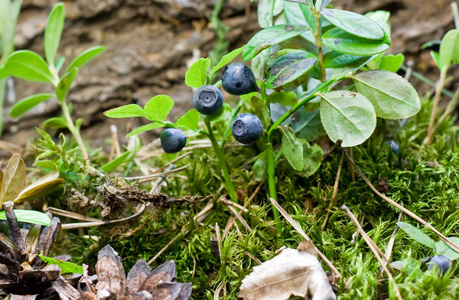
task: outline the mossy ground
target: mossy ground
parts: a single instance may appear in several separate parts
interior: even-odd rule
[[[223,230],[232,212],[224,205],[216,200],[208,217],[200,225],[190,221],[207,204],[183,205],[142,216],[141,220],[131,225],[131,230],[143,223],[146,225],[127,237],[108,239],[104,237],[109,228],[91,228],[88,234],[102,237],[98,243],[81,237],[76,231],[60,245],[65,253],[69,250],[78,262],[94,263],[99,249],[109,242],[119,254],[127,271],[139,259],[149,260],[180,232],[183,225],[189,230],[188,234],[176,240],[151,266],[155,267],[171,258],[176,261],[178,282],[193,282],[193,299],[213,299],[215,289],[223,282],[227,294],[220,299],[236,299],[242,279],[258,264],[250,255],[262,262],[275,256],[275,251],[283,246],[296,248],[302,237],[281,217],[282,231],[277,239],[270,203],[267,194],[267,183],[262,183],[262,187],[249,208],[249,213],[242,214],[251,229],[251,234],[238,222],[238,231],[234,226],[221,245],[222,256],[220,262],[212,250],[210,239],[216,235],[216,223]],[[356,227],[339,207],[345,203],[361,222],[364,229],[384,252],[395,228],[399,211],[374,194],[361,178],[352,179],[351,170],[345,159],[340,180],[339,190],[326,229],[321,231],[333,191],[333,187],[342,151],[337,147],[323,162],[318,172],[310,177],[292,176],[288,164],[281,160],[276,170],[279,202],[292,217],[299,223],[315,244],[334,264],[343,275],[346,285],[341,281],[337,282],[339,299],[385,299],[393,296],[393,291],[384,273],[378,277],[380,265],[360,235],[354,235]],[[431,224],[446,236],[459,236],[458,197],[459,149],[457,139],[457,128],[451,118],[439,126],[434,143],[428,147],[421,146],[426,134],[430,111],[430,102],[424,101],[421,112],[401,126],[399,121],[380,121],[373,136],[362,145],[353,149],[355,162],[375,185],[387,189],[384,193]],[[418,243],[400,229],[395,238],[392,261],[411,259],[412,263],[396,273],[395,280],[405,299],[459,299],[459,271],[454,261],[452,271],[442,277],[430,271],[420,262],[424,257],[435,255],[432,250]],[[216,157],[210,149],[197,149],[189,156],[179,162],[178,166],[189,165],[182,177],[169,178],[162,191],[172,196],[197,195],[214,195],[216,199],[225,193]],[[243,200],[251,195],[259,184],[254,179],[251,169],[256,156],[264,147],[260,142],[250,147],[231,147],[225,153],[235,184]],[[438,237],[404,214],[402,220],[416,226],[437,242]],[[161,166],[174,156],[164,155],[149,162],[152,166]],[[396,141],[400,146],[396,155],[388,144],[389,139]],[[217,129],[223,132],[224,124],[217,125]]]

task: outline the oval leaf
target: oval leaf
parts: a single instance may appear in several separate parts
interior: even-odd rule
[[[376,126],[376,116],[374,108],[369,100],[360,94],[348,91],[335,91],[320,95],[322,98],[320,105],[320,115],[322,123],[331,140],[335,142],[342,140],[342,147],[350,147],[358,145],[362,143],[371,136]]]
[[[304,81],[299,80],[302,76],[308,73],[312,70],[314,66],[318,59],[312,58],[310,53],[301,51],[302,52],[295,52],[284,55],[277,59],[272,63],[268,69],[269,77],[266,83],[268,88],[273,89],[284,86],[289,83],[294,82],[294,87],[301,85]]]
[[[20,222],[24,222],[28,223],[37,224],[45,226],[50,226],[51,222],[50,218],[45,214],[44,213],[32,210],[28,210],[14,209],[14,212],[18,221]],[[0,220],[6,220],[6,216],[4,211],[0,212]]]
[[[70,89],[71,85],[77,74],[78,70],[77,68],[73,68],[70,72],[66,73],[60,80],[57,87],[56,88],[56,95],[57,97],[61,102],[66,100],[65,99]]]
[[[59,177],[59,172],[52,172],[47,175],[42,177],[37,180],[32,184],[24,188],[14,201],[16,203],[36,197],[47,193],[51,191],[56,187],[64,183],[65,181]]]
[[[53,82],[53,77],[47,66],[46,62],[40,56],[34,52],[27,50],[21,50],[15,52],[9,56],[5,64],[5,68],[8,73],[13,76],[23,79],[36,82]]]
[[[419,97],[416,91],[412,85],[402,77],[389,71],[379,70],[362,72],[352,77],[356,87],[357,91],[370,100],[374,107],[377,116],[386,119],[400,119],[412,116],[418,112],[421,106]]]
[[[453,29],[449,31],[445,34],[440,45],[440,50],[439,50],[441,66],[445,66],[449,67],[451,64],[455,64],[459,62],[459,29]]]
[[[293,169],[299,171],[303,170],[304,166],[303,147],[302,143],[300,139],[296,138],[295,134],[292,128],[287,125],[280,127],[282,135],[282,147],[283,153],[287,160],[289,162]]]
[[[92,59],[99,55],[100,54],[105,51],[106,48],[103,46],[96,46],[88,49],[83,52],[76,57],[70,64],[67,68],[65,72],[66,73],[74,67],[79,68],[84,65]]]
[[[11,108],[10,115],[11,117],[16,118],[22,115],[28,111],[42,102],[47,100],[50,98],[54,97],[56,95],[52,94],[45,93],[43,94],[38,94],[27,97],[23,99],[22,99],[18,102]]]
[[[436,246],[434,241],[420,230],[412,225],[404,222],[397,222],[397,225],[404,231],[412,238],[418,242],[434,250]]]
[[[154,129],[163,127],[166,126],[162,123],[156,122],[149,124],[137,128],[125,136],[128,138],[132,136],[134,136],[143,132],[149,131]]]
[[[352,55],[361,56],[370,56],[387,50],[390,46],[387,42],[370,40],[361,38],[350,34],[348,32],[344,31],[339,28],[335,28],[328,31],[323,35],[322,40],[323,44],[329,48],[338,52]]]
[[[229,104],[225,103],[224,103],[222,107],[216,114],[212,115],[202,115],[203,119],[209,122],[215,122],[223,119],[230,118],[232,115],[232,110]]]
[[[448,258],[452,261],[458,259],[459,259],[459,253],[454,250],[444,242],[440,240],[441,241],[436,242],[436,253],[444,256]],[[459,246],[459,237],[448,237],[449,240],[454,243],[454,244]]]
[[[285,24],[281,25],[275,25],[264,29],[259,32],[252,37],[246,45],[242,55],[243,60],[247,61],[251,59],[264,50],[274,45],[282,42],[292,38],[301,34],[310,29],[305,26],[300,26]]]
[[[4,176],[0,186],[0,203],[8,201],[12,201],[16,199],[16,198],[22,190],[25,184],[26,176],[26,167],[24,162],[21,158],[19,154],[14,154],[9,161],[5,170]]]
[[[72,273],[83,274],[83,267],[81,266],[67,261],[59,260],[41,255],[38,255],[45,263],[57,265],[61,270],[61,274]]]
[[[185,84],[190,87],[198,88],[206,84],[207,76],[207,71],[210,66],[211,62],[210,58],[200,58],[200,59],[193,63],[189,69],[187,71],[185,75]]]
[[[405,58],[403,54],[400,53],[396,55],[391,54],[387,55],[384,56],[381,61],[378,68],[380,70],[386,70],[392,72],[397,72],[401,67],[403,63]]]
[[[319,169],[322,162],[323,156],[323,152],[320,146],[316,144],[312,146],[310,146],[308,142],[304,140],[303,141],[303,148],[304,166],[301,175],[305,177],[308,177],[314,174]]]
[[[223,56],[217,65],[212,68],[209,74],[210,75],[214,74],[216,72],[224,66],[230,62],[240,54],[244,50],[245,46],[241,46],[243,47],[238,48]]]
[[[130,105],[126,105],[116,108],[104,112],[104,115],[111,118],[119,118],[138,117],[145,117],[145,113],[144,111],[139,105],[135,104],[128,104]]]
[[[315,17],[310,8],[306,5],[288,1],[284,1],[284,10],[287,21],[291,24],[305,25],[309,27],[310,29],[315,30],[316,25],[315,24]]]
[[[54,58],[58,48],[64,25],[65,13],[65,8],[63,3],[57,3],[53,8],[49,16],[44,35],[44,45],[45,55],[46,59],[50,65],[54,65]]]
[[[186,130],[195,130],[199,129],[198,124],[201,116],[199,112],[194,109],[193,109],[189,111],[185,114],[185,115],[179,118],[176,123],[177,127]]]
[[[322,9],[321,12],[322,16],[326,19],[331,23],[345,31],[351,34],[365,39],[376,40],[383,40],[385,36],[385,32],[378,24],[378,23],[369,18],[359,14],[352,12],[344,10],[334,9]]]
[[[147,118],[151,121],[159,121],[161,122],[165,120],[173,106],[174,106],[174,102],[172,98],[166,95],[157,95],[152,98],[145,104],[144,109],[145,114]]]
[[[131,153],[133,151],[127,151],[123,153],[123,154],[109,162],[101,167],[101,170],[107,173],[110,172],[123,163],[128,157]]]

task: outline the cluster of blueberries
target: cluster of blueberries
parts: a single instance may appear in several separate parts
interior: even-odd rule
[[[221,78],[223,89],[231,95],[242,95],[259,90],[252,70],[247,66],[241,63],[234,63],[224,68]],[[236,117],[233,121],[231,129],[233,137],[242,144],[251,144],[260,138],[263,132],[263,127],[259,117],[249,113],[244,113]],[[224,99],[220,89],[212,85],[204,85],[195,91],[193,98],[193,104],[196,110],[203,115],[211,115],[218,114],[222,108]],[[161,144],[163,149],[166,153],[174,153],[179,151],[185,146],[187,138],[181,130],[174,128],[166,128],[160,135]]]

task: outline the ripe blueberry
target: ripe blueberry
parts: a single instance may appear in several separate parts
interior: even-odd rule
[[[217,113],[220,108],[222,107],[223,103],[223,96],[220,90],[216,87],[212,85],[204,85],[195,91],[193,98],[193,102],[195,109],[199,112],[204,115],[211,115]]]
[[[186,137],[183,133],[183,132],[177,129],[173,128],[166,128],[160,135],[161,145],[163,149],[166,153],[175,153],[179,151],[185,146],[186,142]]]
[[[234,63],[225,67],[222,73],[221,79],[224,90],[230,94],[235,95],[241,95],[256,91],[260,90],[259,89],[256,83],[255,77],[251,69],[247,66],[242,63]]]
[[[446,257],[442,255],[435,255],[431,260],[429,265],[429,269],[431,269],[436,265],[442,274],[446,273],[447,271],[451,266],[451,261]]]
[[[233,137],[241,143],[246,144],[250,144],[254,142],[260,138],[263,132],[263,126],[260,120],[257,116],[248,113],[244,113],[236,117],[233,122],[231,128]]]

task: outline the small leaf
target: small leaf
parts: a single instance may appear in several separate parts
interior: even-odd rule
[[[301,140],[297,139],[294,132],[289,125],[285,125],[280,128],[282,135],[282,149],[285,157],[292,167],[294,169],[298,171],[303,170],[304,166],[303,147]]]
[[[209,73],[210,76],[226,65],[239,55],[244,50],[245,46],[241,46],[243,47],[238,48],[223,56],[217,65],[213,67]]]
[[[275,92],[271,93],[268,97],[268,101],[271,103],[279,103],[284,106],[292,106],[296,104],[297,102],[297,96],[295,92],[290,92],[282,91],[282,90],[279,92]]]
[[[276,44],[278,44],[301,34],[310,29],[304,26],[298,26],[286,24],[281,25],[275,25],[264,29],[259,32],[252,37],[246,45],[243,52],[242,57],[244,61],[250,60],[251,59],[264,50]]]
[[[357,64],[362,65],[360,64],[365,64],[369,59],[371,57],[365,56],[358,56],[346,54],[334,51],[331,51],[325,55],[324,63],[324,67],[327,68],[338,68],[347,67],[351,65]]]
[[[315,144],[311,147],[307,141],[303,139],[303,148],[304,166],[301,175],[305,177],[308,177],[314,174],[319,169],[322,162],[323,157],[323,153],[321,148],[319,145]]]
[[[163,127],[166,126],[162,123],[157,122],[153,122],[153,123],[148,124],[135,129],[126,136],[128,138],[132,136],[134,136],[143,132],[149,131],[154,129]]]
[[[9,56],[5,64],[5,68],[8,73],[12,76],[31,81],[38,82],[53,82],[53,77],[46,63],[39,55],[34,52],[27,50],[21,50],[13,53]]]
[[[146,117],[144,110],[138,105],[136,104],[129,104],[127,105],[121,106],[104,112],[104,115],[111,118],[119,118],[138,117]]]
[[[44,213],[32,210],[28,210],[14,209],[14,212],[18,221],[28,223],[37,224],[45,226],[50,226],[51,222],[50,218],[45,214]],[[6,220],[6,216],[4,211],[0,212],[0,220]]]
[[[198,88],[206,84],[207,76],[207,72],[210,66],[211,62],[210,58],[201,58],[195,62],[188,70],[185,75],[185,84],[190,87]]]
[[[72,84],[77,74],[78,70],[77,68],[73,68],[70,72],[66,73],[60,80],[56,88],[56,95],[57,97],[61,102],[65,100]]]
[[[58,48],[64,25],[65,13],[65,8],[63,3],[57,3],[53,8],[49,16],[44,35],[44,47],[46,59],[50,65],[54,65],[54,58]]]
[[[305,5],[298,3],[288,1],[284,1],[284,11],[286,15],[286,18],[290,24],[307,25],[311,30],[315,30],[316,25],[315,24],[315,19],[314,15],[309,7]]]
[[[103,171],[107,173],[111,172],[113,170],[124,162],[132,152],[133,151],[127,151],[123,153],[123,154],[104,165],[100,168]]]
[[[459,259],[459,254],[458,252],[454,250],[444,242],[440,240],[441,241],[436,242],[435,248],[436,250],[436,254],[442,255],[446,257],[452,261],[458,259]],[[459,237],[448,237],[449,240],[454,243],[454,244],[459,246]]]
[[[161,122],[165,120],[173,106],[174,106],[174,102],[172,98],[166,95],[158,95],[153,97],[145,104],[144,109],[145,114],[147,118],[151,121],[159,121]]]
[[[331,140],[335,142],[342,140],[342,147],[350,147],[358,145],[362,143],[371,136],[376,126],[376,114],[373,106],[369,100],[360,94],[348,91],[335,91],[320,95],[323,99],[320,103],[320,115],[322,123]]]
[[[193,109],[189,111],[185,114],[185,115],[179,118],[176,123],[177,127],[186,130],[195,130],[199,129],[198,124],[201,116],[199,112],[194,109]]]
[[[45,263],[57,265],[61,270],[61,274],[72,273],[83,274],[83,267],[79,265],[69,262],[48,257],[42,255],[38,255]]]
[[[371,56],[387,50],[390,45],[385,42],[365,39],[352,35],[347,32],[342,30],[339,28],[335,28],[328,31],[323,35],[322,40],[323,44],[329,48],[335,51],[342,53],[359,56]]]
[[[51,191],[56,187],[64,183],[65,181],[59,177],[59,172],[52,172],[47,175],[42,177],[38,179],[32,184],[24,188],[17,197],[14,202],[18,203],[47,193]]]
[[[261,182],[265,180],[267,175],[267,168],[266,153],[264,152],[260,154],[258,159],[257,159],[253,165],[253,171],[254,177],[257,182]]]
[[[302,138],[307,140],[312,141],[321,136],[326,134],[325,130],[322,124],[320,117],[320,110],[316,109],[312,111],[305,111],[304,109],[300,109],[297,115],[295,114],[291,125],[295,132],[298,138]]]
[[[7,201],[11,201],[15,200],[22,190],[25,184],[26,176],[26,167],[24,162],[21,158],[19,154],[14,154],[9,161],[5,170],[4,176],[0,188],[0,204]]]
[[[430,54],[435,63],[440,70],[442,67],[441,58],[440,60],[440,55],[439,53],[434,51],[430,51]]]
[[[202,115],[203,119],[209,122],[214,122],[219,121],[223,119],[230,118],[232,115],[232,110],[229,104],[225,103],[224,103],[222,107],[216,114],[212,115]]]
[[[377,116],[386,119],[398,119],[407,118],[419,112],[421,106],[419,97],[417,92],[409,82],[394,72],[376,70],[370,71],[362,72],[352,77],[357,91],[363,95],[372,102]]]
[[[66,128],[67,126],[67,124],[63,117],[54,117],[46,120],[43,124],[44,127],[55,128],[55,129]]]
[[[447,67],[448,69],[450,65],[453,64],[459,63],[459,29],[453,29],[448,31],[443,38],[441,43],[439,52],[440,56],[440,60],[442,67]]]
[[[59,72],[65,62],[66,58],[61,56],[62,57],[60,57],[55,61],[54,65],[57,72]]]
[[[377,40],[383,40],[385,36],[385,32],[378,24],[378,23],[369,18],[359,14],[352,12],[344,10],[334,9],[321,9],[321,15],[331,23],[352,35],[360,37],[364,39]]]
[[[43,93],[45,94],[38,94],[27,97],[19,101],[11,108],[10,115],[11,117],[16,118],[22,115],[28,111],[42,102],[47,100],[51,98],[56,96],[53,94]]]
[[[422,244],[430,248],[435,249],[436,246],[434,241],[420,230],[412,225],[405,222],[397,222],[397,225],[404,231],[413,239]]]
[[[70,63],[65,72],[66,73],[73,68],[79,68],[84,65],[92,59],[99,55],[100,54],[105,51],[106,48],[103,46],[96,46],[90,48],[86,50],[80,54]]]
[[[390,54],[383,57],[379,65],[379,69],[381,70],[385,70],[396,73],[401,67],[403,63],[405,58],[403,54],[400,53],[396,55]]]

